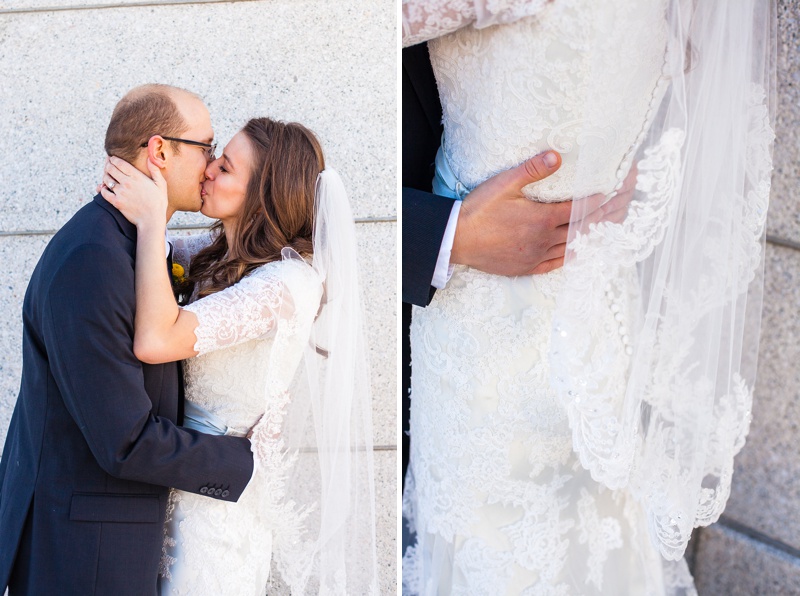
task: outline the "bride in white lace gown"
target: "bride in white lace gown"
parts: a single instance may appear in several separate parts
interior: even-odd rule
[[[188,413],[191,417],[198,405],[217,420],[225,433],[243,436],[258,422],[265,408],[265,390],[268,380],[274,383],[274,398],[267,405],[267,414],[278,434],[280,427],[280,417],[290,398],[288,390],[307,343],[322,291],[321,280],[306,262],[297,257],[263,265],[231,287],[191,303],[185,309],[197,316],[197,357],[186,360],[183,367]],[[239,500],[221,507],[204,495],[172,490],[168,507],[160,585],[162,595],[195,594],[202,586],[218,594],[250,594],[263,596],[268,577],[273,544],[277,532],[283,541],[299,540],[300,536],[280,535],[281,529],[302,524],[300,512],[284,505],[281,487],[289,468],[282,465],[277,445],[256,437],[257,471]],[[193,253],[211,243],[211,236],[175,240],[174,261],[189,269]],[[284,301],[289,294],[296,300],[289,311],[294,332],[280,341],[281,354],[274,354],[277,326],[289,322]],[[208,432],[203,426],[193,426],[187,422],[185,426]],[[210,485],[207,491],[225,489]],[[236,573],[219,573],[236,568]],[[209,414],[200,414],[207,421]]]
[[[403,559],[403,592],[409,594],[444,595],[695,594],[686,562],[679,555],[664,559],[649,536],[650,514],[624,482],[612,482],[592,468],[597,453],[581,450],[590,437],[616,425],[616,419],[599,417],[606,402],[567,403],[558,395],[559,374],[551,337],[567,271],[511,279],[456,265],[445,288],[437,292],[428,308],[414,308],[411,331],[412,373],[409,470],[404,497],[404,513],[413,537]],[[557,173],[524,189],[529,199],[548,202],[617,191],[632,167],[665,93],[668,37],[667,0],[558,0],[479,2],[403,0],[404,46],[429,40],[428,47],[443,109],[444,134],[434,191],[457,198],[491,176],[550,148],[560,152],[564,163]],[[603,367],[602,389],[613,407],[623,402],[635,343],[632,331],[637,320],[635,270],[628,265],[605,288],[589,322],[596,344],[604,346],[585,367]],[[664,163],[681,148],[679,136],[666,134],[639,163],[638,190],[658,189],[665,178]],[[561,354],[580,350],[562,330]],[[613,262],[596,258],[591,270],[609,268]],[[631,222],[644,213],[632,207]]]
[[[152,166],[155,184],[126,163],[114,158],[106,171],[115,180],[113,204],[138,227],[136,351],[139,358],[161,361],[184,358],[185,427],[208,433],[251,436],[255,466],[253,477],[237,503],[206,498],[204,493],[222,493],[227,487],[209,485],[194,493],[172,490],[168,507],[159,591],[162,596],[208,593],[235,596],[265,594],[272,560],[292,594],[369,592],[374,589],[374,533],[370,509],[349,508],[358,493],[356,476],[371,491],[371,459],[362,455],[360,461],[324,456],[326,431],[343,438],[361,427],[320,429],[321,425],[333,426],[334,419],[313,413],[318,443],[310,439],[304,420],[291,429],[287,421],[292,414],[312,420],[312,412],[300,407],[302,385],[298,378],[318,372],[302,366],[319,345],[312,330],[324,309],[323,297],[358,298],[356,281],[350,294],[338,293],[329,267],[354,268],[355,246],[352,217],[337,174],[325,169],[321,148],[315,136],[301,125],[254,118],[228,144],[222,157],[209,163],[203,188],[203,213],[221,220],[209,234],[173,239],[173,271],[181,291],[189,294],[189,305],[179,309],[163,273],[165,181]],[[338,468],[345,491],[325,491],[309,472],[325,477],[325,462],[354,463],[352,481]],[[348,515],[361,515],[360,526],[368,528],[360,543],[342,548],[336,533],[347,534]],[[359,403],[352,395],[362,389],[350,383],[348,394],[329,404],[344,416]],[[355,347],[336,340],[324,346],[340,356]],[[343,551],[358,552],[359,572],[351,571],[352,557]],[[305,433],[301,444],[287,435]],[[332,255],[346,262],[322,263]],[[317,542],[316,532],[332,534]],[[327,511],[337,516],[332,527]],[[324,245],[339,243],[334,250]]]

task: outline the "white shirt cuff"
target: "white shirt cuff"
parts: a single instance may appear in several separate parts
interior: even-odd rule
[[[450,260],[456,229],[459,212],[463,201],[455,200],[451,212],[442,241],[431,285],[438,289],[443,289],[453,274],[454,266],[450,264]]]

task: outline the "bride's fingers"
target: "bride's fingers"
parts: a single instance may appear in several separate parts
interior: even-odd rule
[[[117,157],[111,156],[109,160],[110,165],[117,171],[121,174],[125,176],[131,176],[142,175],[142,173],[129,163],[126,161]]]
[[[157,165],[153,163],[149,158],[146,163],[152,179],[155,184],[160,188],[166,189],[166,181]]]
[[[117,207],[116,200],[117,202],[117,196],[105,186],[102,186],[99,191],[100,193],[112,206]]]
[[[106,164],[105,171],[106,175],[111,177],[117,181],[121,181],[125,179],[131,177],[119,168],[111,160]]]
[[[103,178],[103,185],[108,189],[113,191],[114,188],[119,186],[119,181],[110,175],[106,174]]]

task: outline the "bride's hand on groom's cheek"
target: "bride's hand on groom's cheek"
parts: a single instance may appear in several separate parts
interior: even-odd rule
[[[128,220],[139,228],[148,225],[164,226],[166,221],[167,203],[167,186],[159,168],[148,160],[147,166],[150,173],[149,177],[124,160],[111,156],[106,162],[102,186],[99,193],[121,212]]]

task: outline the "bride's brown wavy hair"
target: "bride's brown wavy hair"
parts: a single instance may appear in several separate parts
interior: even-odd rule
[[[313,239],[315,190],[318,174],[326,167],[321,146],[314,133],[299,123],[291,122],[287,123],[266,118],[254,118],[241,129],[250,143],[253,159],[242,211],[237,220],[232,238],[227,236],[221,222],[216,222],[211,229],[217,236],[213,243],[199,252],[192,260],[189,276],[179,293],[189,296],[197,283],[201,287],[197,297],[209,295],[233,285],[260,265],[281,259],[281,250],[288,246],[304,257],[311,256]]]

